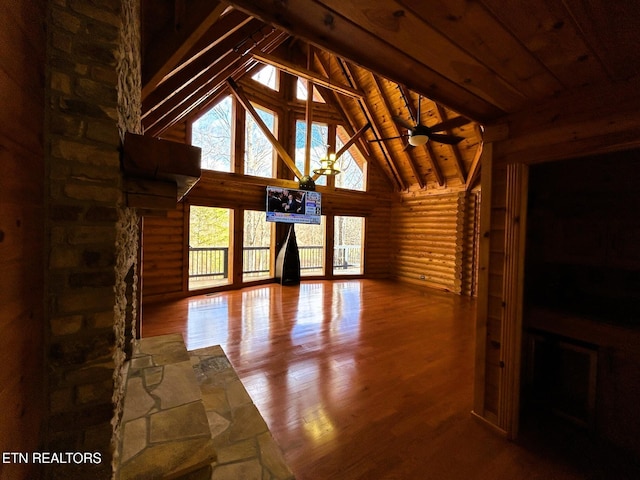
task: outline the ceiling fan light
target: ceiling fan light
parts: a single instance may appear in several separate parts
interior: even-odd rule
[[[424,134],[414,134],[409,137],[408,142],[413,146],[418,146],[425,145],[428,141],[428,136]]]

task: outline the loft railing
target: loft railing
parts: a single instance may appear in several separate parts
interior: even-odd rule
[[[217,278],[219,279],[228,278],[229,251],[228,247],[189,247],[189,279]],[[243,247],[243,274],[253,274],[270,273],[270,247]],[[334,268],[348,269],[360,266],[361,252],[361,247],[356,245],[343,245],[334,247]],[[323,265],[324,253],[322,246],[299,246],[301,270],[308,270],[321,269]]]

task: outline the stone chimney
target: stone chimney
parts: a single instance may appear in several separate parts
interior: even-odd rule
[[[98,452],[99,462],[46,465],[45,478],[84,479],[108,479],[112,477],[113,443],[118,438],[122,396],[122,382],[127,334],[131,338],[137,300],[138,215],[125,206],[119,148],[125,131],[140,133],[141,92],[140,63],[140,8],[138,0],[57,0],[48,3],[47,114],[45,129],[45,158],[47,179],[46,242],[47,262],[45,296],[47,345],[45,355],[48,379],[48,417],[44,448],[51,452]]]

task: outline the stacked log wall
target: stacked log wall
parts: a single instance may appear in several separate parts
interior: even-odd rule
[[[463,266],[463,262],[470,261],[463,254],[465,247],[465,225],[469,218],[467,194],[463,191],[438,194],[431,194],[424,191],[401,194],[400,201],[392,207],[392,236],[394,248],[392,259],[394,278],[400,281],[461,294],[463,289],[463,272],[469,272],[472,268]]]

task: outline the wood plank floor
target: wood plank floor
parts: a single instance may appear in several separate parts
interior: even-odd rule
[[[189,350],[211,345],[221,345],[274,435],[298,480],[461,479],[523,480],[530,479],[639,478],[628,464],[570,431],[557,428],[551,436],[535,421],[519,442],[509,442],[471,417],[472,399],[475,304],[471,299],[435,291],[426,292],[386,281],[368,280],[310,281],[297,286],[268,285],[143,306],[142,336],[182,333]]]

